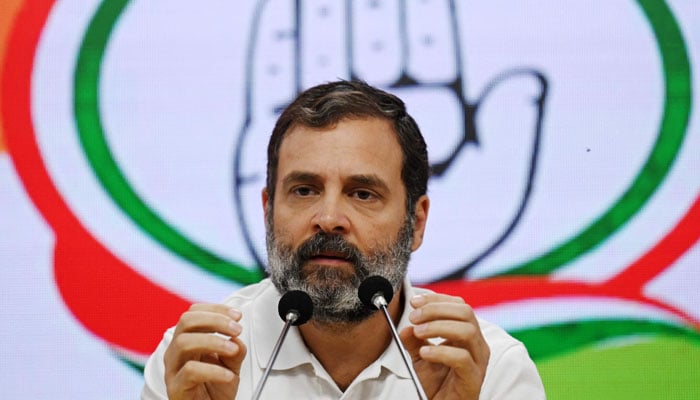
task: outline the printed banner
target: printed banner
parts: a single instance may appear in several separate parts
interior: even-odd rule
[[[696,101],[700,78],[700,13],[693,0],[647,0],[614,2],[399,0],[189,2],[185,1],[72,0],[56,1],[4,0],[0,8],[0,253],[3,357],[0,372],[7,398],[137,398],[143,364],[165,331],[193,301],[215,302],[264,276],[265,254],[261,191],[264,184],[267,140],[279,111],[302,89],[331,79],[363,79],[402,97],[427,139],[432,171],[429,187],[431,208],[424,245],[411,258],[408,275],[416,284],[464,297],[482,317],[501,325],[527,345],[552,399],[690,399],[700,396],[700,131]]]

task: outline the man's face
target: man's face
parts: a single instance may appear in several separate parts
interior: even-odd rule
[[[412,230],[412,221],[407,220],[398,234],[397,240],[380,249],[364,254],[355,246],[347,241],[342,235],[330,234],[320,231],[305,242],[296,250],[276,239],[273,233],[274,227],[270,227],[269,222],[267,233],[268,255],[271,277],[279,291],[283,293],[290,290],[301,290],[309,294],[314,304],[314,319],[321,323],[354,322],[360,321],[371,315],[372,311],[366,308],[358,298],[358,287],[365,278],[375,275],[382,275],[390,281],[395,291],[399,289],[405,274],[411,251]],[[317,255],[330,253],[343,258],[353,265],[355,271],[349,271],[337,268],[320,266],[307,267]]]
[[[272,280],[281,292],[296,289],[308,292],[314,301],[314,319],[321,322],[349,322],[361,320],[368,315],[357,297],[357,288],[363,279],[372,275],[386,276],[397,291],[405,274],[410,253],[420,245],[427,212],[427,198],[422,198],[413,216],[406,217],[405,188],[401,179],[402,153],[390,123],[386,120],[371,118],[343,120],[333,127],[320,129],[298,126],[287,133],[281,145],[274,203],[270,204],[266,191],[263,196],[266,218],[268,256]]]

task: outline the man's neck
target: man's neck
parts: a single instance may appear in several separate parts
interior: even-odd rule
[[[345,391],[355,378],[366,368],[380,357],[392,341],[391,332],[382,311],[377,311],[365,320],[358,323],[321,324],[312,320],[308,323],[300,326],[300,332],[307,346],[333,379],[341,391]],[[389,305],[387,309],[395,324],[399,321],[403,308],[404,301],[402,289]]]

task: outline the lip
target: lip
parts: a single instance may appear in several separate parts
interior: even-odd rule
[[[348,261],[349,260],[349,256],[343,253],[339,252],[325,251],[327,252],[322,252],[311,257],[314,258],[328,258],[339,259]]]
[[[341,266],[347,266],[348,264],[352,264],[352,262],[346,254],[335,252],[322,252],[324,253],[317,254],[309,258],[311,262],[318,265]]]

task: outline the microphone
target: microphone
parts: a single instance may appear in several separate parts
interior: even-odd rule
[[[280,316],[285,323],[284,327],[275,345],[268,363],[252,397],[253,400],[259,399],[268,376],[281,348],[283,342],[291,325],[297,326],[303,324],[309,320],[313,313],[313,304],[309,295],[303,291],[297,290],[292,290],[284,294],[281,298],[278,304],[278,312]]]
[[[283,321],[288,322],[292,325],[297,326],[306,323],[311,317],[313,313],[313,304],[311,298],[306,292],[299,290],[292,290],[284,294],[281,298],[278,304],[278,312]]]
[[[358,295],[363,304],[368,307],[382,310],[386,320],[390,328],[393,338],[406,365],[419,397],[422,400],[427,400],[428,398],[418,378],[412,363],[404,346],[400,339],[395,326],[388,311],[387,307],[393,296],[393,289],[391,284],[386,278],[379,276],[371,276],[364,280],[359,287],[358,291]]]

